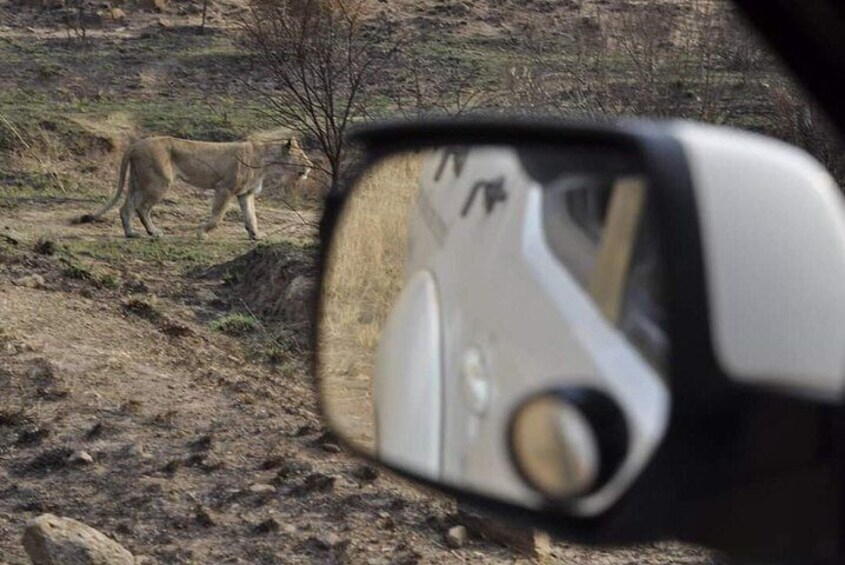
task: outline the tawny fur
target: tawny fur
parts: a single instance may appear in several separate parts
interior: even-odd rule
[[[95,213],[82,216],[77,221],[84,223],[95,221],[118,204],[127,185],[126,196],[120,211],[124,232],[127,238],[139,237],[130,224],[133,213],[137,214],[148,234],[157,238],[161,233],[152,223],[149,212],[164,196],[175,180],[181,180],[199,188],[215,190],[210,219],[199,226],[198,235],[202,238],[217,226],[231,201],[237,197],[241,208],[246,229],[252,239],[259,239],[254,202],[255,196],[261,192],[264,178],[270,171],[296,172],[301,180],[308,177],[312,164],[294,137],[277,143],[252,141],[218,143],[184,140],[171,137],[151,137],[139,140],[128,147],[121,160],[116,191],[112,199]]]

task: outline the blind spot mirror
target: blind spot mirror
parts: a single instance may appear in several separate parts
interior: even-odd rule
[[[528,403],[518,410],[514,419],[511,438],[515,464],[521,469],[527,480],[546,496],[552,499],[565,500],[574,495],[586,492],[596,481],[599,464],[599,455],[594,433],[583,414],[566,400],[549,396],[544,396]]]
[[[540,394],[527,400],[514,411],[509,437],[514,463],[526,481],[546,499],[555,503],[565,505],[576,496],[599,490],[616,472],[627,454],[628,429],[624,416],[614,400],[597,391],[585,388],[569,388]]]

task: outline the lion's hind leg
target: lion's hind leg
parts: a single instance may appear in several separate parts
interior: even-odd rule
[[[126,238],[137,238],[141,236],[134,229],[131,224],[132,214],[136,207],[135,201],[138,193],[137,186],[137,182],[134,174],[130,171],[129,188],[123,204],[120,209],[120,217]]]
[[[162,186],[156,186],[146,192],[139,200],[136,204],[136,212],[147,233],[151,236],[157,238],[161,236],[162,232],[152,222],[150,215],[152,209],[161,199],[170,185],[162,183]]]
[[[139,172],[136,178],[134,210],[148,234],[153,237],[160,237],[162,232],[152,223],[150,212],[155,205],[160,202],[172,184],[172,174],[167,170],[162,171],[157,168],[150,168]]]
[[[157,238],[161,236],[162,232],[153,224],[150,216],[150,212],[154,203],[150,203],[149,201],[145,201],[136,208],[138,216],[148,234],[153,237]]]

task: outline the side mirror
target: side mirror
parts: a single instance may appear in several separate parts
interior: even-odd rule
[[[324,221],[321,299],[316,335],[317,369],[324,412],[333,430],[353,448],[403,474],[512,513],[576,541],[622,543],[672,537],[754,555],[829,555],[839,530],[842,455],[841,402],[845,381],[845,221],[841,197],[830,175],[803,151],[758,135],[684,122],[593,125],[472,122],[460,124],[389,125],[361,130],[354,137],[365,149],[368,164],[348,192],[329,201]]]

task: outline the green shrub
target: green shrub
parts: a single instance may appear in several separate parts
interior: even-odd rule
[[[257,330],[260,326],[259,322],[253,316],[240,313],[226,314],[210,323],[210,329],[232,336],[245,336]]]
[[[62,271],[62,275],[67,278],[75,280],[94,280],[94,277],[91,271],[87,268],[77,263],[68,262]]]

